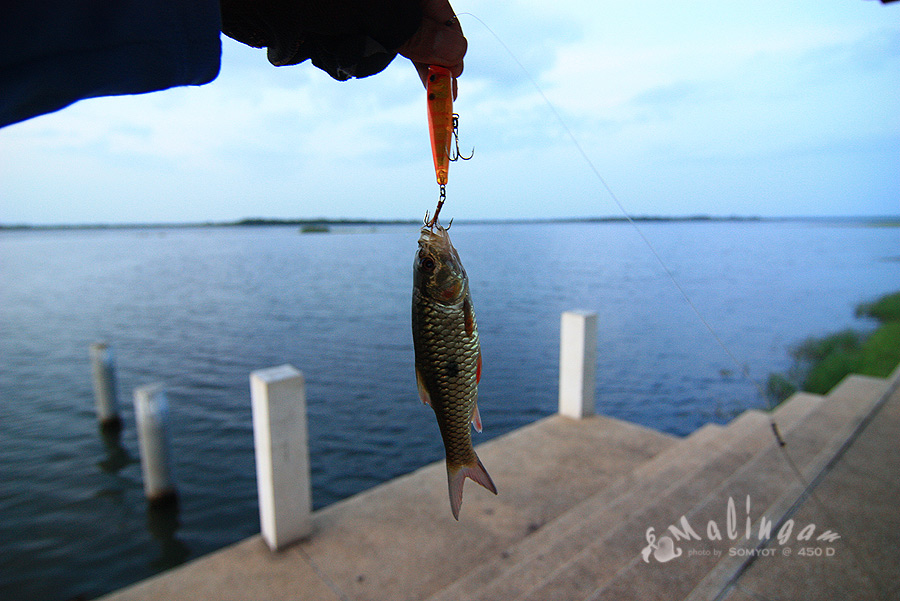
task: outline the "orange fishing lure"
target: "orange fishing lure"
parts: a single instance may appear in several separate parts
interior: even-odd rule
[[[432,65],[428,71],[428,79],[426,88],[428,104],[428,119],[432,150],[437,183],[442,186],[447,185],[449,168],[451,143],[453,136],[453,77],[449,69],[440,66]]]

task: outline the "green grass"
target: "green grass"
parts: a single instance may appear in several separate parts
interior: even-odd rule
[[[855,352],[864,340],[864,336],[853,330],[846,330],[821,338],[810,338],[797,347],[792,353],[795,359],[812,363],[821,362],[830,356]]]
[[[857,373],[879,377],[888,377],[900,363],[900,321],[893,321],[884,324],[867,339],[860,350],[861,358],[861,371]]]
[[[857,307],[856,314],[857,317],[865,316],[874,318],[883,323],[895,321],[900,321],[900,292],[887,295],[872,303],[864,303]]]
[[[767,382],[766,391],[768,397],[778,403],[784,401],[798,391],[798,386],[786,376],[780,373],[770,374]]]
[[[888,377],[900,362],[900,292],[884,296],[873,303],[864,303],[857,308],[856,315],[873,317],[882,324],[868,336],[852,330],[846,330],[821,338],[812,338],[805,341],[792,352],[795,364],[789,374],[772,374],[767,384],[767,393],[779,403],[799,389],[816,394],[826,394],[847,375],[852,373],[877,377]]]

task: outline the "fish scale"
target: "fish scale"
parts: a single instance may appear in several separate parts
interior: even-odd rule
[[[473,402],[477,393],[476,371],[478,350],[477,331],[470,338],[465,332],[463,312],[461,306],[454,311],[441,310],[427,300],[418,304],[421,309],[420,321],[424,324],[422,342],[422,364],[426,366],[422,371],[422,375],[429,390],[433,390],[430,397],[445,444],[448,464],[452,466],[460,466],[471,462],[474,455],[472,448],[470,422]],[[456,399],[468,399],[472,402],[457,402]]]

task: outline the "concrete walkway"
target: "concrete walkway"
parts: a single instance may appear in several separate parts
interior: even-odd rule
[[[603,416],[577,421],[555,415],[478,447],[478,452],[501,492],[497,497],[468,482],[459,523],[450,516],[443,462],[433,464],[315,513],[315,533],[307,540],[274,555],[257,536],[102,598],[108,601],[163,599],[208,600],[466,600],[729,599],[898,599],[897,558],[900,547],[900,369],[888,380],[851,376],[825,397],[800,393],[771,413],[748,411],[725,427],[707,425],[683,440]],[[776,540],[763,547],[758,535],[760,522],[771,521],[774,535],[789,518],[794,530],[785,545]],[[678,539],[668,526],[683,527],[682,517],[699,538]],[[734,540],[729,539],[728,499],[735,505]],[[816,532],[810,541],[797,540],[802,530],[812,524]],[[827,529],[841,537],[830,542],[814,540]],[[771,424],[774,419],[786,446],[777,445]],[[751,522],[751,537],[744,538],[747,516]]]
[[[459,523],[454,520],[450,511],[444,462],[438,462],[314,513],[315,531],[309,540],[272,555],[259,535],[105,597],[107,601],[150,599],[184,600],[313,599],[395,600],[420,599],[453,582],[489,556],[497,556],[516,541],[521,540],[581,502],[628,475],[640,465],[677,441],[674,437],[617,420],[597,416],[579,421],[553,416],[477,447],[478,453],[500,491],[497,497],[470,482],[466,483]]]

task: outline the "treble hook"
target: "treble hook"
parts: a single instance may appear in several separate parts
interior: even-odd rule
[[[452,119],[452,136],[454,140],[455,148],[451,153],[448,148],[448,157],[450,161],[456,161],[460,159],[465,160],[471,159],[474,155],[474,146],[469,156],[462,155],[459,148],[459,136],[458,132],[459,126],[459,115],[453,112]]]

